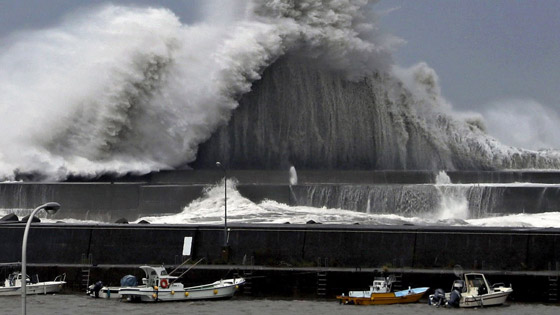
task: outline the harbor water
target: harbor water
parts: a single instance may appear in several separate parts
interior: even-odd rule
[[[533,314],[560,314],[560,304],[540,304],[507,302],[502,306],[472,309],[459,309],[437,308],[427,305],[422,299],[419,303],[396,305],[365,306],[341,305],[335,300],[293,300],[233,298],[229,300],[167,303],[131,303],[113,299],[109,300],[92,298],[79,294],[58,294],[56,295],[39,295],[27,297],[27,314],[34,314],[156,314],[163,313],[168,315],[175,314],[268,314],[272,315],[277,314],[371,314],[379,312],[386,315],[395,314],[411,314],[420,315],[425,314],[436,315],[453,313],[454,314],[505,314],[510,315]],[[16,296],[10,297],[0,297],[2,308],[1,314],[21,314],[21,298]]]

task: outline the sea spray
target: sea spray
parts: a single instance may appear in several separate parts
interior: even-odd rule
[[[239,97],[250,91],[252,82],[260,79],[263,70],[289,50],[327,61],[350,79],[388,63],[392,41],[387,36],[374,38],[375,28],[361,10],[368,2],[347,0],[319,4],[314,1],[243,1],[246,12],[214,24],[210,18],[192,25],[184,25],[170,10],[153,8],[137,8],[109,5],[86,10],[65,19],[59,26],[39,31],[22,33],[14,37],[16,41],[4,48],[0,56],[0,114],[4,122],[0,127],[3,136],[0,140],[0,178],[11,179],[22,173],[42,174],[48,179],[64,179],[70,174],[93,177],[106,173],[145,173],[155,170],[176,168],[196,159],[198,145],[208,139],[216,128],[227,123]]]
[[[436,212],[436,217],[441,220],[456,219],[464,220],[469,218],[469,204],[466,195],[468,187],[462,186],[453,186],[450,178],[445,171],[440,171],[436,177],[436,182],[435,186],[439,193],[440,199],[440,203]]]
[[[413,83],[404,85],[394,76],[382,73],[365,77],[363,81],[353,82],[331,71],[316,60],[290,54],[279,59],[263,72],[263,78],[254,84],[252,91],[244,95],[227,126],[219,129],[209,140],[200,146],[197,160],[191,164],[195,168],[209,168],[216,159],[227,158],[230,166],[240,169],[284,169],[289,162],[301,169],[329,170],[334,169],[363,170],[490,170],[525,168],[541,168],[552,169],[560,167],[560,159],[557,151],[533,151],[505,146],[486,134],[482,122],[474,119],[455,119],[440,94],[434,72],[425,66],[410,69]]]
[[[290,185],[297,185],[298,183],[298,179],[296,170],[294,166],[291,166],[289,170],[289,175],[290,175],[289,179]]]
[[[3,119],[0,129],[0,180],[10,180],[32,174],[34,180],[63,180],[69,176],[96,177],[106,174],[146,173],[158,170],[184,167],[200,159],[199,145],[216,146],[215,152],[233,160],[227,165],[272,169],[286,167],[282,162],[291,161],[300,168],[333,169],[449,169],[560,168],[560,159],[557,151],[530,151],[505,146],[485,134],[477,122],[453,119],[442,96],[435,71],[423,62],[405,70],[393,67],[391,54],[402,41],[380,32],[374,12],[366,0],[315,1],[265,0],[239,1],[240,10],[224,10],[219,1],[210,3],[209,10],[222,10],[219,15],[209,14],[193,24],[184,24],[168,9],[105,5],[91,8],[67,17],[57,26],[42,30],[18,33],[2,44],[0,55],[0,115]],[[281,89],[257,90],[255,99],[262,107],[243,116],[238,110],[239,101],[252,92],[255,82],[267,81],[262,74],[276,65],[288,67],[284,80],[278,81]],[[233,112],[245,126],[220,136],[215,130],[228,124]],[[319,71],[292,63],[292,57],[304,64],[315,64]],[[213,164],[218,158],[203,152],[202,158]],[[265,160],[279,155],[281,160]]]

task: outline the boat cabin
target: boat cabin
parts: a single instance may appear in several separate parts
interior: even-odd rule
[[[168,287],[171,282],[178,277],[168,275],[167,271],[164,267],[140,266],[140,267],[145,273],[146,277],[142,279],[142,283],[147,286],[151,287],[155,286]]]
[[[391,291],[391,286],[390,282],[388,282],[386,278],[381,278],[377,277],[379,278],[374,278],[373,284],[370,287],[370,292],[375,293],[387,293]]]
[[[469,273],[464,275],[464,280],[455,280],[453,284],[452,290],[457,289],[459,292],[474,296],[479,295],[486,294],[491,292],[490,287],[484,275],[480,273]]]

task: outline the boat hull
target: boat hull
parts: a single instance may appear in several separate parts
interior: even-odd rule
[[[344,304],[355,305],[381,305],[396,304],[413,303],[418,302],[425,292],[424,292],[402,296],[395,296],[394,292],[386,293],[374,293],[369,297],[361,297],[341,296],[337,296],[337,298],[340,302]]]
[[[491,293],[478,296],[462,296],[459,306],[463,308],[480,307],[495,306],[504,304],[507,298],[511,292],[494,292],[496,293]]]
[[[65,282],[61,281],[51,281],[47,282],[33,284],[28,284],[26,287],[26,295],[45,294],[56,293],[61,291]],[[0,287],[0,296],[13,296],[22,294],[21,286],[14,286],[10,287]]]
[[[184,288],[182,284],[175,284],[167,288],[156,288],[143,286],[133,287],[124,287],[117,290],[121,297],[131,301],[147,302],[166,301],[183,301],[204,300],[227,299],[231,298],[242,284],[246,281],[240,277],[236,279],[232,279],[217,281],[211,284],[189,287]]]
[[[227,286],[229,287],[213,288],[198,290],[177,290],[177,291],[165,289],[161,289],[155,290],[150,288],[142,287],[121,288],[119,291],[120,296],[131,301],[151,302],[162,301],[186,301],[199,300],[222,299],[229,299],[236,293],[236,286]]]

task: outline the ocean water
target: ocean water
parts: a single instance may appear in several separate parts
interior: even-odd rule
[[[412,304],[369,306],[340,305],[335,299],[313,300],[260,299],[249,299],[242,297],[235,297],[230,300],[146,304],[148,303],[131,303],[114,300],[93,299],[84,295],[70,294],[58,294],[56,295],[49,295],[27,296],[27,314],[144,314],[148,315],[161,313],[170,314],[269,314],[273,315],[280,314],[375,314],[380,313],[389,315],[396,314],[416,314],[420,315],[447,314],[505,314],[509,315],[558,314],[560,310],[560,305],[556,304],[519,303],[507,302],[502,306],[486,308],[466,309],[457,309],[435,308],[422,302]],[[2,314],[21,314],[21,297],[0,297],[0,302],[2,306]]]

